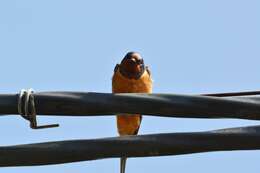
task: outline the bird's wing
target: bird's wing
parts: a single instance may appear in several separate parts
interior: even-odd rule
[[[147,72],[149,75],[150,77],[151,75],[151,71],[150,71],[148,66],[145,67]]]
[[[117,63],[114,69],[114,73],[116,73],[119,68],[120,65],[118,64]]]
[[[142,115],[140,115],[140,123],[138,127],[134,133],[134,135],[137,135],[140,128],[140,127],[142,120]]]

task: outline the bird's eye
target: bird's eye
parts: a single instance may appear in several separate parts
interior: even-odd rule
[[[137,64],[143,64],[143,59],[138,59],[136,60]]]

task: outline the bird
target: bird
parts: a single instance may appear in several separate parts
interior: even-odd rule
[[[145,66],[144,61],[140,54],[136,52],[128,52],[122,60],[120,64],[116,64],[114,69],[114,73],[112,79],[112,92],[115,93],[151,93],[152,91],[153,81],[151,77],[151,73],[148,67],[149,66]],[[137,135],[141,124],[142,118],[142,114],[124,114],[126,113],[117,115],[116,114],[117,128],[119,135],[120,136],[133,135]],[[125,173],[126,162],[127,158],[123,156],[120,160],[120,173]]]

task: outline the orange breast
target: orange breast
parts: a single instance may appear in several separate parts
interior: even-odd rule
[[[150,76],[146,70],[144,73],[138,80],[134,79],[130,79],[126,78],[120,74],[119,70],[117,70],[114,74],[114,75],[112,79],[112,87],[113,93],[151,93],[152,91],[152,80]],[[137,134],[141,123],[141,116],[140,114],[136,114],[130,115],[131,114],[127,114],[122,116],[121,115],[117,115],[117,126],[119,135],[132,135]]]

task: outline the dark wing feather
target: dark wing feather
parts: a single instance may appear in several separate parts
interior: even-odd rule
[[[140,116],[140,122],[139,126],[134,133],[134,135],[137,135],[142,121],[142,116]]]
[[[147,72],[149,75],[150,77],[151,75],[151,71],[150,71],[148,66],[145,67]]]
[[[114,73],[118,71],[120,65],[118,64],[117,63],[114,69]]]

